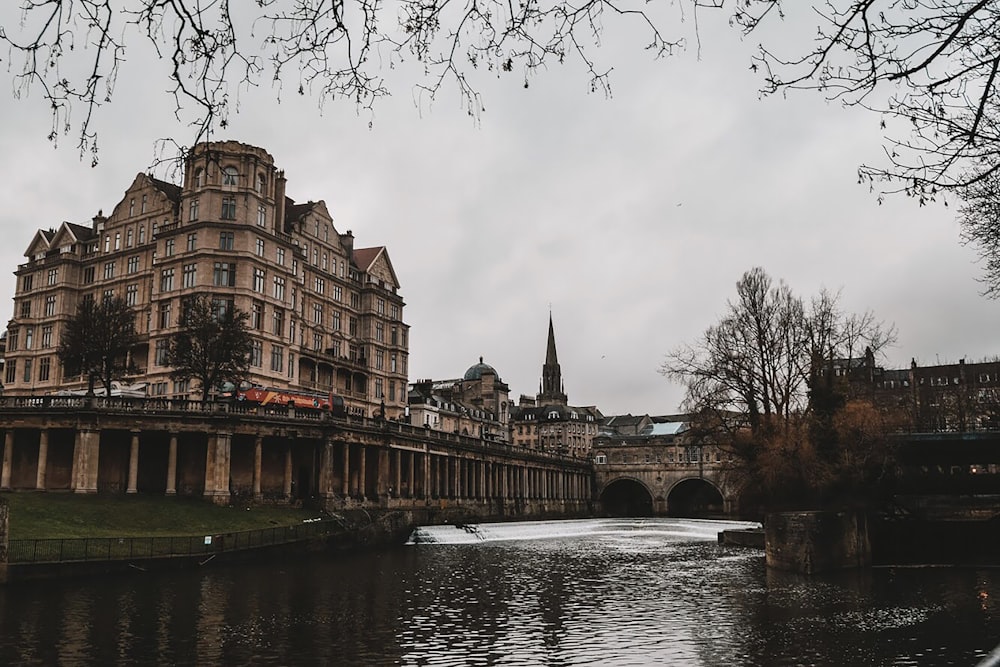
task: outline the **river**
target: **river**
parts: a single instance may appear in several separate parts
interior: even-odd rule
[[[807,577],[767,571],[760,551],[716,545],[716,533],[730,523],[677,519],[612,519],[425,528],[415,533],[416,544],[376,553],[312,557],[287,561],[19,585],[0,590],[0,665],[575,665],[760,665],[974,665],[1000,643],[1000,570],[900,568]]]

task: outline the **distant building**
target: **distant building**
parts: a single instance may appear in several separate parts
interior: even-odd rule
[[[153,396],[188,398],[194,389],[185,381],[172,381],[165,360],[169,336],[178,331],[185,296],[207,294],[220,309],[237,308],[248,313],[253,334],[250,381],[256,384],[342,395],[351,413],[373,415],[384,405],[388,418],[401,417],[407,402],[408,327],[404,322],[399,283],[385,246],[355,248],[352,232],[338,232],[324,201],[297,203],[285,195],[286,179],[266,150],[232,141],[196,145],[187,158],[180,186],[139,173],[107,218],[99,212],[88,226],[65,222],[57,228],[38,230],[25,252],[27,262],[17,267],[14,315],[9,324],[4,386],[8,395],[42,394],[86,386],[86,378],[65,375],[55,352],[63,331],[81,301],[118,296],[134,308],[140,341],[130,356],[138,371],[127,380],[147,383]]]
[[[461,379],[439,380],[418,380],[410,385],[408,399],[410,423],[436,430],[502,441],[508,441],[509,399],[509,387],[504,383],[495,369],[482,361],[482,356],[478,363],[470,367]]]
[[[540,391],[536,397],[521,395],[517,406],[511,408],[511,442],[516,445],[543,451],[563,453],[580,458],[589,458],[592,439],[596,436],[603,416],[596,406],[578,407],[568,405],[568,397],[564,390],[557,354],[552,318],[550,314],[545,359],[543,364]]]

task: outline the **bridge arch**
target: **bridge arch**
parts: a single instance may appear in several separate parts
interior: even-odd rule
[[[601,489],[599,498],[604,511],[611,516],[630,517],[637,517],[654,516],[654,494],[644,482],[634,477],[618,477],[607,484]]]
[[[726,513],[727,505],[725,496],[721,488],[712,481],[702,477],[688,477],[675,481],[667,490],[665,495],[667,503],[667,516],[678,516],[698,518],[711,518],[721,516]]]

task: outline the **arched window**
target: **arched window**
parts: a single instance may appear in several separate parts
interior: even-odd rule
[[[194,187],[201,187],[203,184],[204,175],[204,171],[200,168],[195,170],[194,179]]]
[[[256,180],[256,191],[259,193],[263,193],[264,189],[265,181],[264,175],[258,172]]]
[[[223,186],[233,186],[237,185],[238,172],[236,168],[231,166],[223,167],[222,173],[223,175]]]

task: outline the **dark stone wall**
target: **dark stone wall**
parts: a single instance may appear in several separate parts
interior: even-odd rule
[[[52,490],[69,490],[71,486],[75,441],[75,431],[68,429],[54,429],[49,432],[49,441],[46,468],[46,488]]]
[[[834,570],[870,566],[872,561],[867,518],[863,512],[793,512],[769,514],[765,520],[765,552],[767,565],[777,569],[811,574]]]

